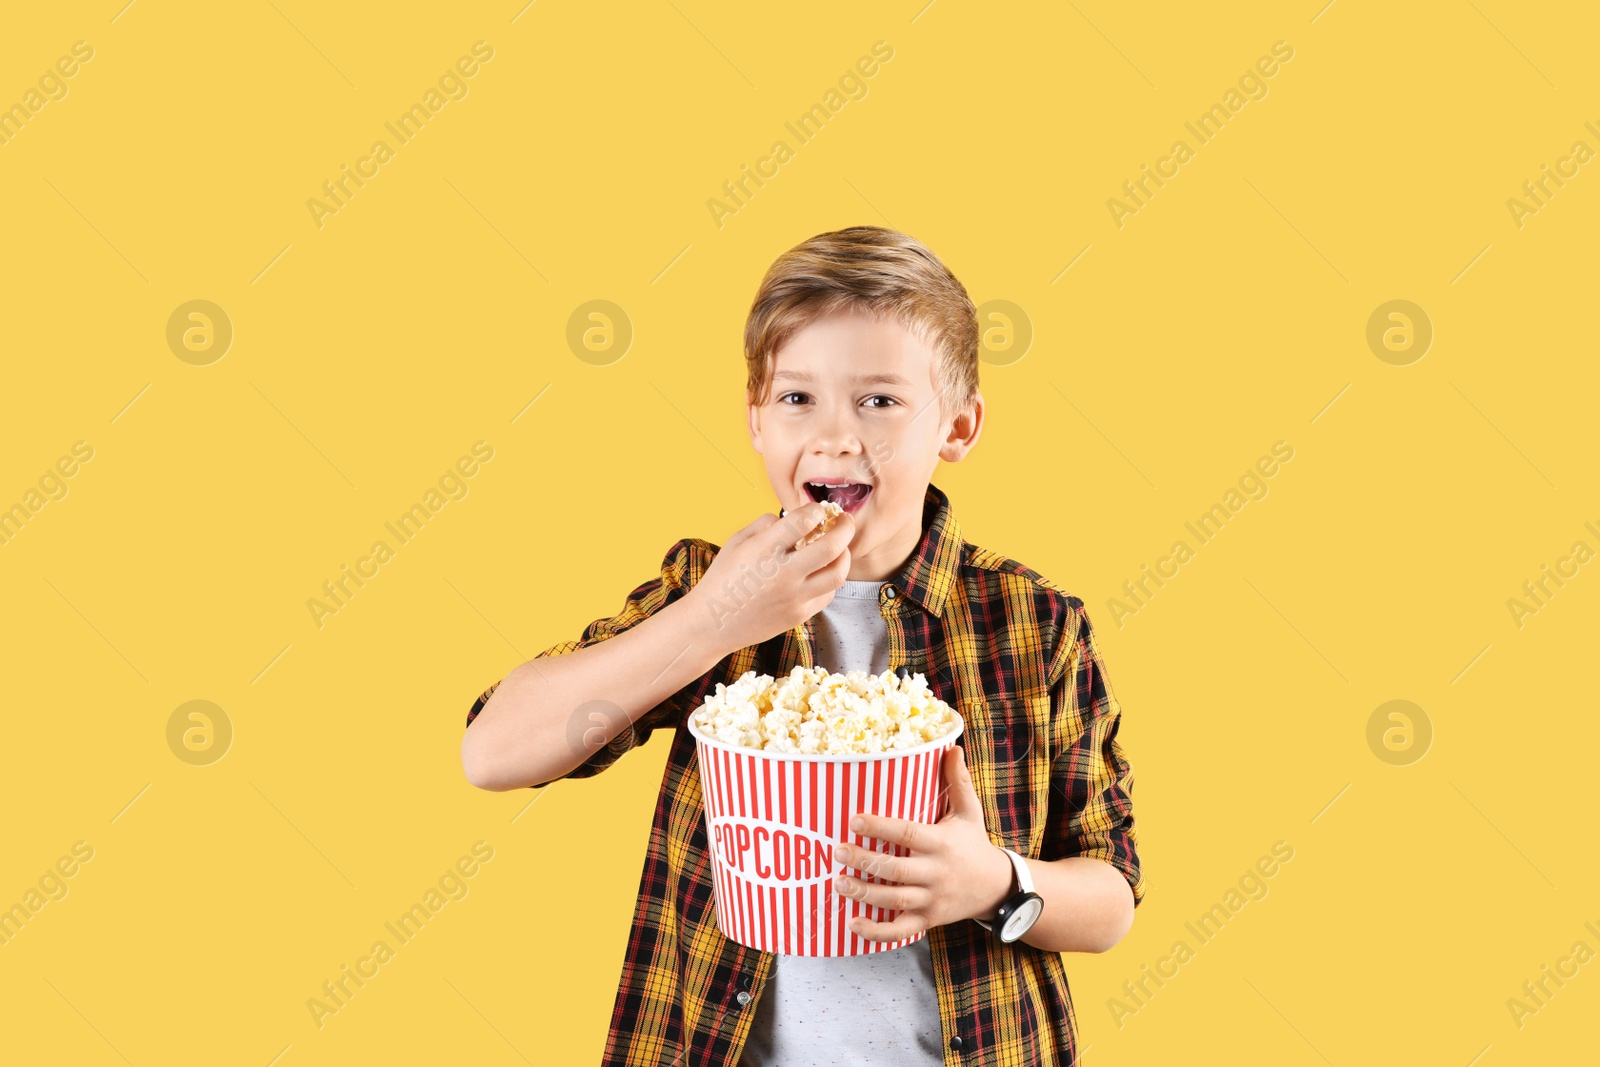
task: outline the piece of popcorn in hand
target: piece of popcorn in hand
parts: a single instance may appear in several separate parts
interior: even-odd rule
[[[797,550],[817,541],[831,529],[838,517],[844,514],[844,508],[830,499],[821,503],[824,510],[823,522],[795,544],[794,548]]]

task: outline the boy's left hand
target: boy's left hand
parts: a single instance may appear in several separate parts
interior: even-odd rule
[[[962,745],[953,745],[945,755],[942,770],[950,801],[948,812],[936,825],[861,813],[853,818],[851,829],[873,840],[896,843],[910,850],[911,856],[895,856],[840,842],[833,850],[842,867],[880,879],[873,883],[843,874],[835,884],[835,891],[855,900],[900,913],[889,923],[875,922],[863,917],[852,920],[851,929],[864,939],[893,942],[937,926],[969,918],[991,918],[1009,892],[1014,873],[1009,859],[988,837],[979,800],[966,765]]]

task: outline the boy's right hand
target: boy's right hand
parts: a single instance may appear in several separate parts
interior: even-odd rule
[[[811,502],[780,518],[768,512],[729,537],[699,582],[685,596],[697,598],[718,644],[728,652],[761,642],[800,625],[830,603],[849,574],[851,555],[848,547],[855,531],[853,518],[847,511],[836,518],[833,528],[815,542],[797,550],[794,545],[822,522],[824,512],[821,503]]]

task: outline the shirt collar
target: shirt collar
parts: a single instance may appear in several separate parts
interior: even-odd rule
[[[947,495],[931,482],[926,492],[923,509],[923,537],[896,576],[895,583],[902,593],[934,616],[939,618],[957,580],[962,557],[962,532]]]

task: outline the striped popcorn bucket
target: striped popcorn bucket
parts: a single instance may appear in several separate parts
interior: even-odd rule
[[[871,755],[798,755],[741,748],[704,735],[691,717],[687,727],[696,741],[713,873],[715,914],[719,930],[730,939],[754,949],[799,956],[850,956],[895,949],[923,938],[925,930],[893,942],[865,939],[848,929],[848,921],[859,915],[878,922],[891,922],[897,913],[838,894],[833,880],[846,869],[833,858],[834,845],[842,841],[889,855],[910,855],[903,846],[866,838],[848,829],[850,819],[859,812],[935,824],[949,808],[942,777],[942,759],[964,729],[960,721],[952,733],[916,748]],[[848,873],[866,882],[887,881],[852,868]]]

